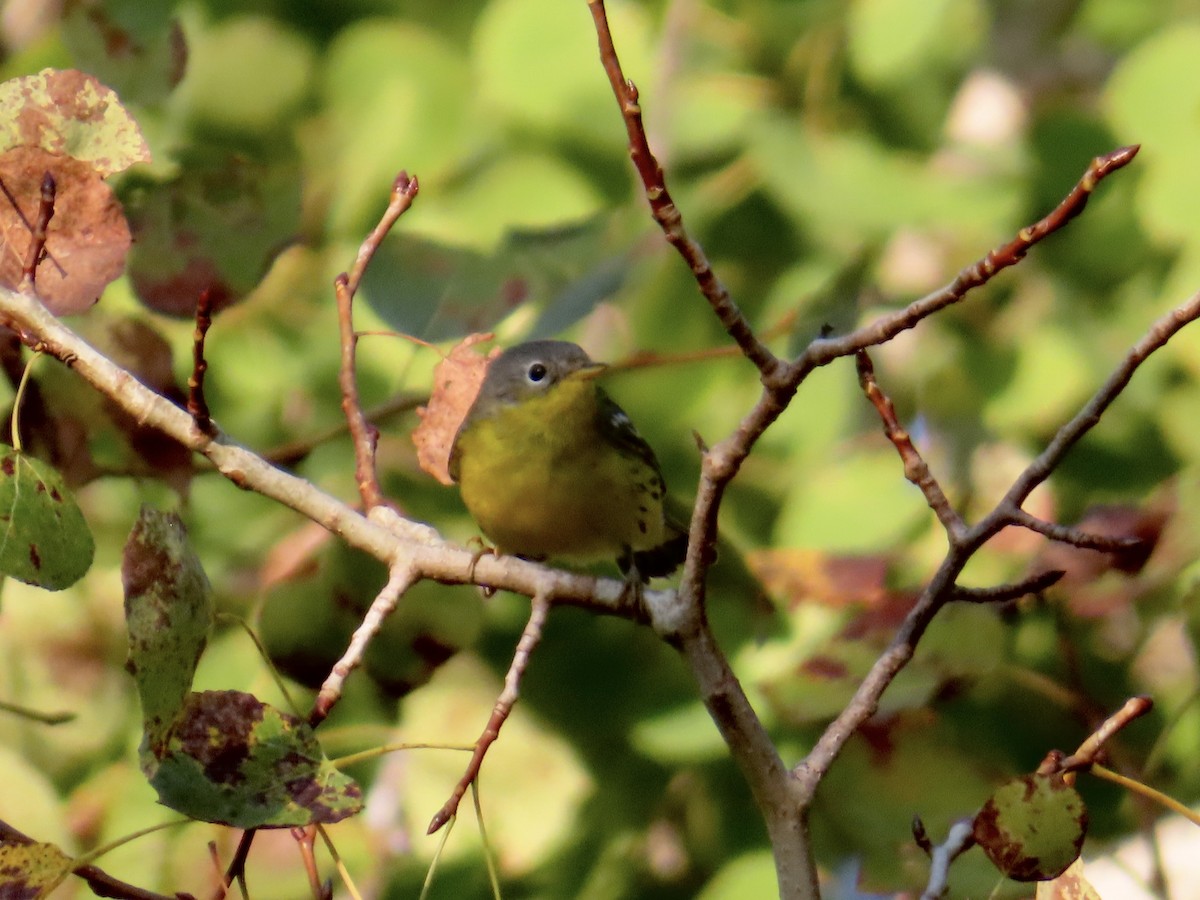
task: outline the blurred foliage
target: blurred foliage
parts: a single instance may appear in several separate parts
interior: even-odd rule
[[[113,180],[138,235],[130,271],[104,294],[105,314],[140,317],[168,340],[179,385],[190,370],[191,302],[203,284],[223,290],[209,345],[208,401],[234,439],[263,451],[335,429],[340,421],[332,276],[349,267],[401,168],[419,175],[422,194],[390,239],[357,312],[363,331],[401,326],[423,340],[494,328],[505,342],[554,332],[614,362],[642,351],[661,363],[614,375],[610,388],[658,452],[674,492],[685,498],[699,473],[693,431],[711,443],[727,435],[758,394],[755,372],[732,357],[670,362],[729,342],[644,211],[584,0],[355,0],[345,3],[73,0],[59,19],[52,4],[10,0],[3,19],[3,78],[76,65],[117,89],[145,132],[155,159]],[[828,326],[842,332],[926,293],[1054,207],[1097,153],[1141,141],[1135,165],[1101,185],[1085,215],[981,291],[874,353],[880,382],[960,510],[984,512],[1159,314],[1200,288],[1200,227],[1196,223],[1200,24],[1192,3],[1125,0],[613,0],[609,16],[627,74],[639,85],[649,133],[686,220],[751,321],[793,351]],[[1132,693],[1151,693],[1159,710],[1116,742],[1118,760],[1186,803],[1200,798],[1196,586],[1200,329],[1185,331],[1144,367],[1102,423],[1028,505],[1044,517],[1076,522],[1099,504],[1160,539],[1145,569],[1131,573],[1074,553],[1066,587],[1007,609],[950,609],[823,786],[812,826],[824,872],[881,893],[923,885],[927,864],[908,831],[918,813],[934,839],[1051,748],[1073,749],[1101,715]],[[96,461],[77,497],[96,538],[96,564],[78,586],[52,595],[8,581],[0,615],[0,700],[78,713],[66,726],[7,720],[0,741],[0,818],[74,854],[164,818],[134,764],[141,716],[125,662],[119,554],[141,502],[180,508],[222,610],[252,619],[304,682],[340,651],[376,572],[327,548],[305,547],[299,518],[206,472],[161,483],[162,460],[141,460],[127,428],[94,415],[72,432]],[[677,656],[644,629],[566,609],[554,611],[523,685],[521,702],[482,770],[482,803],[508,897],[755,897],[772,883],[763,827]],[[720,635],[787,760],[797,759],[848,695],[943,552],[945,542],[843,361],[813,375],[752,456],[726,498],[723,535],[770,566],[775,621],[750,605],[742,578],[725,577],[710,592]],[[411,607],[319,736],[345,752],[388,740],[469,744],[485,723],[529,605],[505,594],[485,600],[429,585]],[[330,830],[350,870],[384,897],[416,897],[436,843],[423,829],[466,763],[456,750],[417,750],[354,768],[370,811]],[[113,874],[154,890],[210,893],[207,840],[228,860],[236,836],[199,823],[145,838],[99,861]],[[464,541],[475,533],[457,497],[416,467],[409,414],[380,422],[387,491],[411,514]],[[360,342],[361,386],[367,405],[428,389],[437,353],[404,339],[375,335]],[[219,628],[199,668],[196,689],[240,689],[281,702],[249,641]],[[247,869],[255,898],[303,896],[306,877],[286,833],[258,840]],[[487,896],[479,837],[467,812],[450,839],[432,897]],[[1092,853],[1137,830],[1144,812],[1125,795],[1083,779]],[[966,577],[981,586],[1023,575],[1047,550],[1035,535],[1004,533],[973,561]],[[349,443],[319,440],[294,468],[324,489],[355,498]],[[955,895],[985,896],[999,878],[978,851],[954,864]],[[42,393],[82,391],[77,381],[44,376]]]

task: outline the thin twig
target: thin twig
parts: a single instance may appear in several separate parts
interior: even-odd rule
[[[1022,509],[1018,509],[1013,514],[1013,523],[1045,536],[1054,541],[1080,548],[1113,554],[1124,554],[1144,547],[1146,543],[1145,539],[1138,537],[1118,537],[1096,534],[1076,528],[1047,521],[1034,516]]]
[[[0,701],[0,712],[9,713],[31,721],[35,721],[51,726],[63,724],[73,721],[77,717],[77,713],[64,711],[60,712],[44,712],[4,701]]]
[[[56,182],[51,172],[45,171],[40,184],[40,194],[36,220],[31,231],[31,239],[22,269],[23,283],[29,290],[34,290],[36,281],[36,272],[44,253],[48,234],[49,223],[55,212]]]
[[[188,380],[188,399],[187,408],[196,428],[200,433],[210,437],[215,436],[216,432],[204,394],[204,379],[208,366],[205,356],[205,340],[212,321],[212,292],[206,287],[198,296],[195,314],[195,326],[193,336],[193,368]]]
[[[871,359],[865,349],[857,352],[856,362],[860,386],[880,416],[885,434],[897,451],[903,464],[905,477],[922,491],[927,503],[950,535],[961,535],[966,526],[960,515],[954,510],[940,485],[914,445],[908,432],[902,428],[897,418],[893,403],[878,385]]]
[[[358,337],[353,325],[353,299],[368,265],[392,226],[411,205],[419,190],[418,179],[401,172],[394,181],[391,199],[380,221],[360,247],[351,271],[337,276],[335,283],[341,346],[341,361],[339,377],[343,409],[354,444],[356,463],[356,481],[366,510],[385,504],[375,464],[375,452],[379,432],[368,421],[362,411],[356,379],[356,350]]]
[[[654,218],[668,241],[687,263],[700,290],[724,327],[747,357],[760,371],[765,381],[773,378],[783,364],[755,334],[748,321],[712,269],[701,247],[686,231],[681,214],[668,191],[663,170],[650,147],[643,123],[638,91],[634,83],[625,77],[616,51],[603,0],[588,0],[598,38],[600,57],[625,123],[631,159],[639,175]]]
[[[353,670],[360,665],[370,643],[406,591],[419,579],[416,571],[409,566],[397,565],[391,569],[388,581],[373,601],[353,635],[345,652],[333,667],[318,693],[308,719],[309,724],[315,727],[326,718],[333,707],[341,697],[345,681]]]
[[[1011,524],[1030,525],[1028,518],[1020,513],[1024,500],[1054,471],[1070,449],[1098,423],[1102,415],[1126,387],[1141,364],[1183,328],[1200,317],[1200,293],[1196,293],[1183,304],[1160,317],[1128,352],[1120,364],[1086,404],[1070,421],[1060,428],[1043,452],[1029,464],[1016,480],[988,521],[988,527],[999,528]]]
[[[1066,757],[1059,756],[1055,763],[1044,762],[1039,768],[1039,773],[1048,774],[1055,772],[1069,772],[1090,767],[1095,763],[1105,744],[1114,736],[1133,722],[1150,712],[1153,708],[1153,701],[1147,696],[1136,696],[1131,698],[1116,712],[1111,715],[1085,739],[1074,753]]]
[[[876,711],[882,693],[913,656],[917,643],[939,609],[957,594],[956,578],[975,551],[998,532],[1016,522],[1020,505],[1037,484],[1044,480],[1076,442],[1099,421],[1099,417],[1125,387],[1140,364],[1189,322],[1200,316],[1200,293],[1183,305],[1159,318],[1131,349],[1107,381],[1075,417],[1061,428],[1047,447],[1016,479],[1012,488],[989,514],[957,540],[952,538],[949,552],[882,655],[877,659],[848,704],[823,733],[808,756],[793,770],[803,785],[806,798],[811,796],[848,739]]]
[[[921,896],[921,900],[939,900],[949,891],[948,876],[950,866],[956,858],[974,845],[973,820],[968,819],[955,822],[949,828],[946,839],[940,846],[930,844],[922,826],[920,833],[924,840],[924,848],[931,859],[930,872],[926,887]],[[917,837],[917,827],[921,824],[917,819],[914,823],[914,837],[922,844],[921,839]]]
[[[296,842],[304,869],[309,881],[309,889],[314,900],[324,900],[332,895],[328,885],[322,886],[314,850],[317,831],[315,824],[303,827],[293,827],[290,831],[293,838]]]
[[[520,683],[533,651],[541,640],[542,632],[551,604],[547,598],[535,595],[532,599],[530,616],[515,649],[512,661],[504,679],[504,687],[497,700],[487,724],[477,741],[470,761],[464,773],[447,801],[433,817],[427,829],[427,834],[434,834],[455,816],[461,800],[467,790],[477,779],[487,751],[498,737],[500,729],[508,718],[520,694]]]
[[[982,604],[1001,603],[1013,601],[1025,596],[1038,594],[1057,583],[1066,573],[1061,570],[1049,570],[1029,577],[1017,583],[1000,585],[987,588],[969,588],[956,585],[950,599],[954,601]]]
[[[1133,794],[1150,800],[1166,808],[1187,819],[1196,825],[1200,825],[1200,814],[1194,810],[1170,796],[1139,781],[1107,768],[1095,762],[1087,769],[1090,773],[1125,788]]]
[[[245,889],[245,867],[257,830],[253,829],[247,829],[240,835],[238,844],[231,860],[225,871],[214,900],[222,900],[227,896],[229,889],[236,881]]]

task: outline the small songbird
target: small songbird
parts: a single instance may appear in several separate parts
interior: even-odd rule
[[[656,457],[624,411],[593,380],[607,367],[592,360],[577,344],[540,339],[515,346],[492,360],[481,387],[456,436],[450,452],[449,470],[474,521],[500,551],[533,559],[562,558],[578,560],[615,559],[627,579],[635,581],[670,574],[687,554],[687,532],[664,512],[666,488]]]

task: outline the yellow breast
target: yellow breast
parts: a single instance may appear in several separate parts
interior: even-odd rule
[[[596,386],[590,382],[564,381],[542,396],[500,409],[493,415],[475,422],[457,438],[458,476],[463,501],[485,535],[502,551],[530,557],[615,558],[627,550],[642,550],[657,546],[664,540],[663,489],[661,476],[647,461],[624,451],[604,437],[597,424]]]

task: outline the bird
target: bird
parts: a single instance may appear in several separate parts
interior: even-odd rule
[[[511,347],[491,361],[481,386],[452,443],[448,469],[472,518],[498,551],[534,560],[559,559],[574,561],[615,560],[628,583],[640,585],[649,577],[663,577],[674,571],[687,553],[687,532],[666,510],[666,485],[657,458],[623,409],[595,382],[608,366],[592,360],[578,344],[555,340],[534,340]]]

